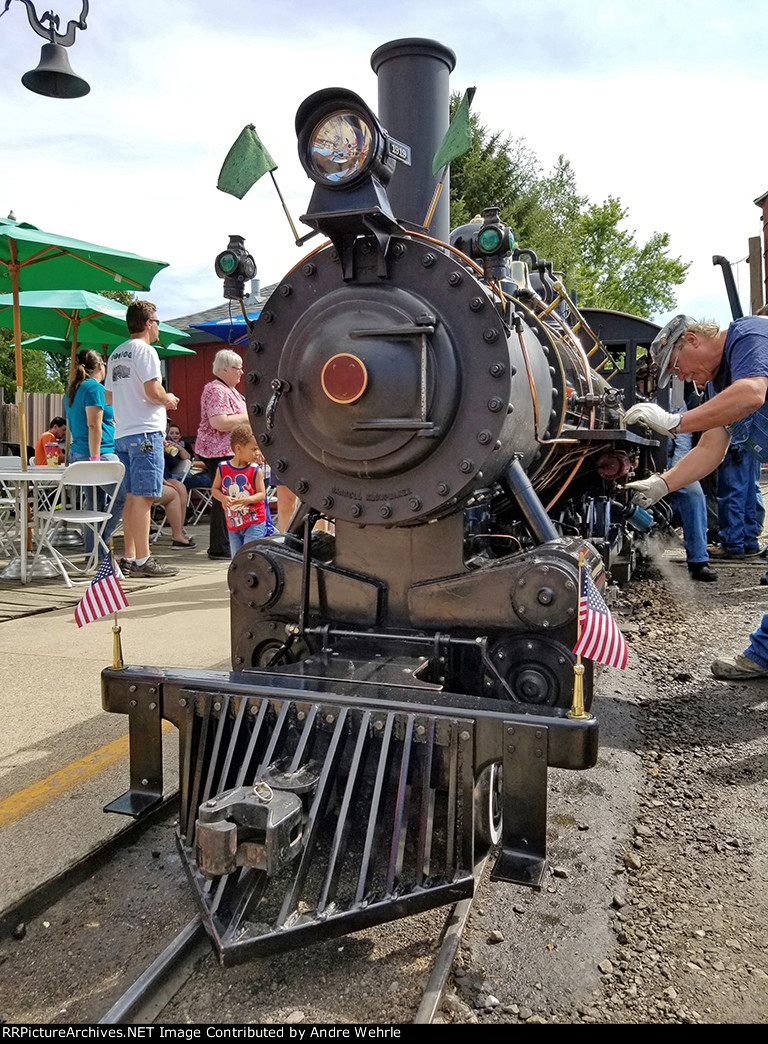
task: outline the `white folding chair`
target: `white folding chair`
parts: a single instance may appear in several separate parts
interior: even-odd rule
[[[39,518],[41,512],[52,510],[55,496],[59,487],[60,477],[57,473],[51,472],[51,481],[35,481],[34,488],[34,504],[36,512]],[[33,460],[29,463],[29,468],[47,474],[50,470],[47,464],[38,466]],[[62,542],[71,545],[72,541],[64,539],[67,535],[65,526],[60,535]],[[81,543],[78,539],[76,543]]]
[[[103,539],[103,533],[112,512],[112,508],[125,472],[124,465],[118,461],[106,461],[94,462],[83,461],[68,465],[63,473],[51,507],[38,511],[38,521],[41,525],[32,568],[44,547],[49,554],[53,562],[61,573],[67,586],[74,586],[67,570],[81,573],[94,570],[99,561],[110,550]],[[57,530],[65,523],[89,527],[93,533],[94,545],[84,568],[78,567],[62,555],[52,542]],[[96,488],[102,488],[106,498],[103,509],[79,507],[82,491],[90,489],[94,492],[93,503],[98,502],[95,493]],[[121,576],[119,568],[115,561],[115,575]]]
[[[167,521],[168,521],[167,514],[163,503],[161,497],[155,497],[151,511],[151,526],[150,543],[156,542],[163,532]]]
[[[15,542],[16,514],[19,508],[14,492],[4,483],[0,479],[0,550],[5,555],[13,557],[18,553]],[[22,468],[22,461],[20,456],[2,455],[0,459],[0,465],[3,469],[21,472]]]
[[[169,472],[169,477],[177,480],[183,482],[191,468],[192,462],[191,460],[179,460],[176,464]]]
[[[192,511],[192,516],[189,523],[191,525],[197,525],[206,511],[210,509],[212,501],[212,490],[209,485],[208,487],[193,487],[189,489],[187,508]]]
[[[7,557],[12,557],[16,554],[14,538],[15,515],[17,508],[15,497],[5,484],[0,479],[0,553]]]

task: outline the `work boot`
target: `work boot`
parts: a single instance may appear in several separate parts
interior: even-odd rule
[[[715,660],[711,665],[711,672],[717,678],[725,680],[748,680],[764,678],[768,678],[768,667],[764,667],[743,654],[739,654],[733,657],[722,657]]]
[[[721,560],[732,560],[737,561],[746,559],[745,552],[742,550],[730,549],[719,546],[708,549],[709,557]]]
[[[708,582],[712,582],[717,580],[717,573],[711,569],[708,563],[703,562],[701,563],[689,563],[688,569],[692,579],[697,581]]]

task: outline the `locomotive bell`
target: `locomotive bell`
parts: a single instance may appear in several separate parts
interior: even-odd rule
[[[36,68],[25,73],[21,79],[22,84],[31,91],[44,96],[69,99],[82,97],[90,92],[90,85],[83,79],[75,74],[71,67],[66,50],[63,46],[53,43],[46,43],[42,45],[40,62]]]

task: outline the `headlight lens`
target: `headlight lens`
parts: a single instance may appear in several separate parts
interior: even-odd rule
[[[374,146],[374,137],[372,129],[359,114],[351,111],[343,111],[332,114],[317,124],[310,136],[307,148],[311,167],[320,178],[333,183],[348,182],[368,165]]]

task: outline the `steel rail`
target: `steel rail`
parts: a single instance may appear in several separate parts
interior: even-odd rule
[[[455,904],[448,918],[442,941],[431,974],[412,1023],[426,1025],[432,1024],[440,1006],[461,938],[466,927],[473,902],[477,894],[476,890],[474,895]],[[487,854],[475,868],[476,889],[480,881],[489,856]]]
[[[212,951],[199,914],[182,930],[152,963],[123,994],[99,1021],[99,1025],[123,1024],[135,1019],[140,1023],[151,1022],[188,980],[200,958]]]

